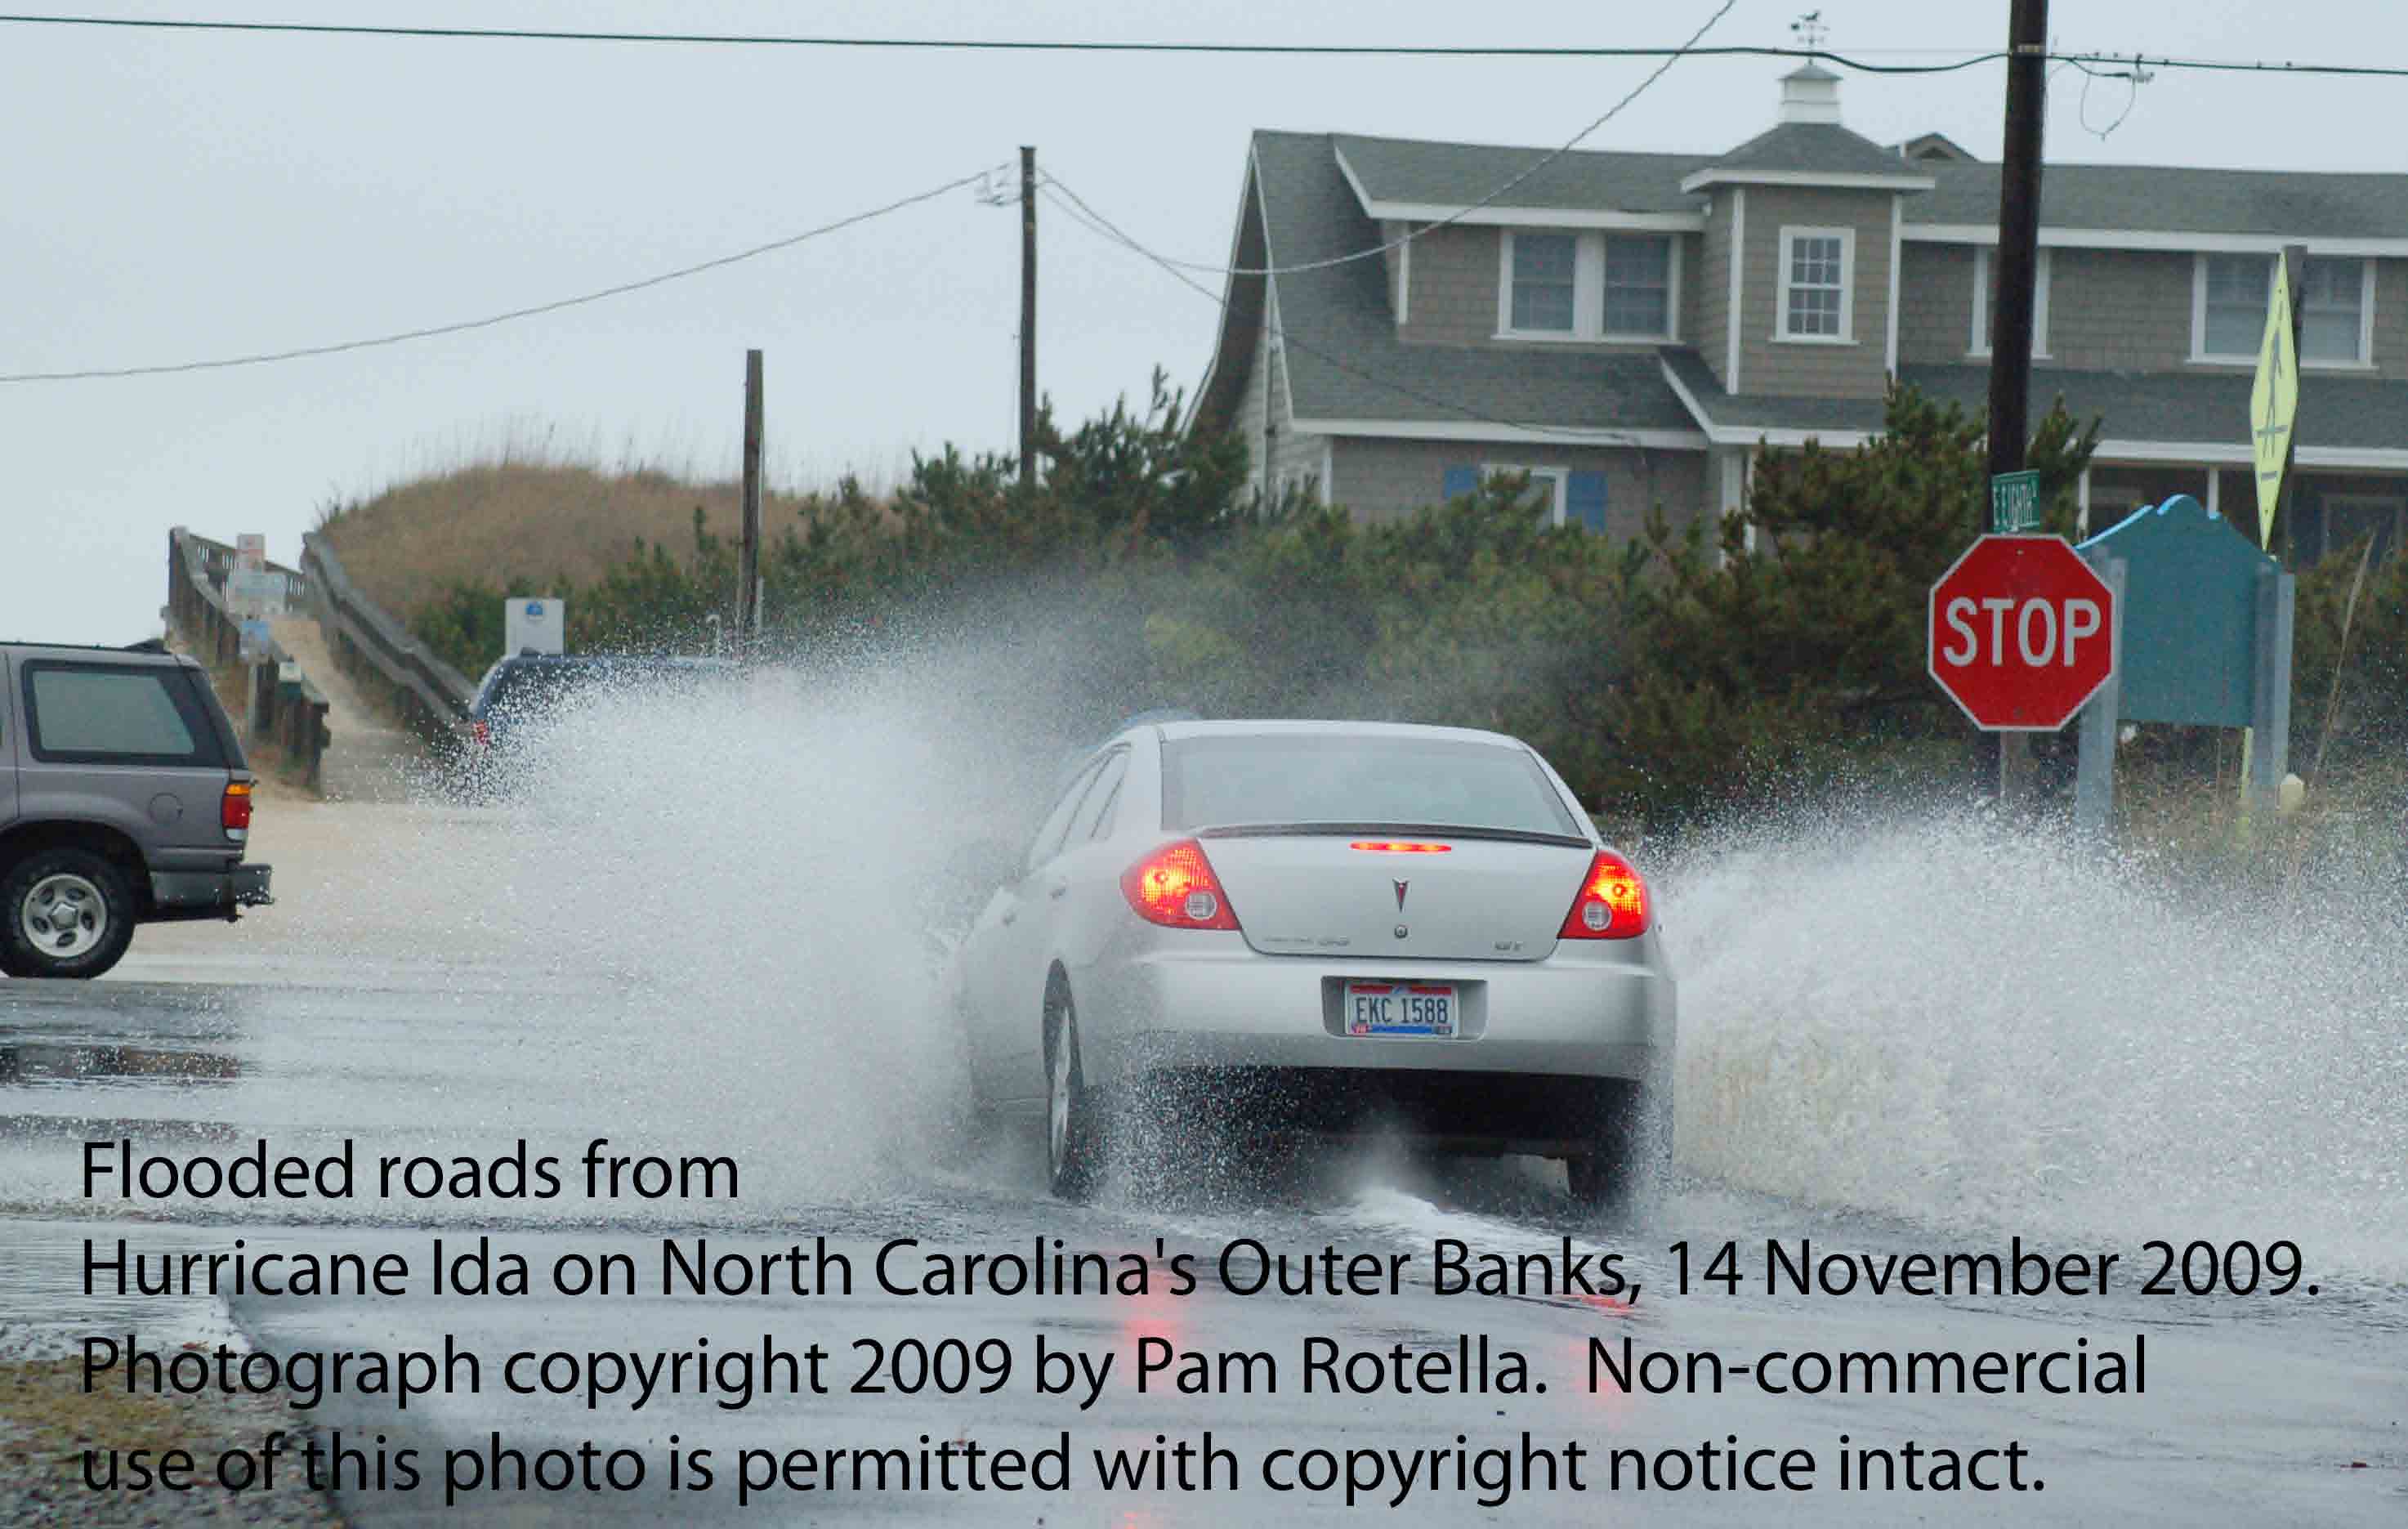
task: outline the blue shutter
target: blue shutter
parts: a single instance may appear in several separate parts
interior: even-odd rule
[[[1441,500],[1451,500],[1474,494],[1478,490],[1479,475],[1476,467],[1469,465],[1448,465],[1442,470]]]
[[[1566,524],[1581,526],[1593,533],[1604,534],[1607,525],[1608,487],[1606,475],[1601,471],[1574,470],[1569,474],[1567,485]]]

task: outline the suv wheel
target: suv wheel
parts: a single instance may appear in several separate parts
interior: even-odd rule
[[[135,920],[134,901],[123,873],[107,860],[86,850],[62,848],[39,851],[15,863],[0,879],[0,969],[17,976],[85,979],[99,976],[116,964],[129,945]]]

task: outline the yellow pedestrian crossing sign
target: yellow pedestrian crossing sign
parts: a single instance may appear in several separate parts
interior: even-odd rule
[[[2253,451],[2262,546],[2271,549],[2271,535],[2291,444],[2298,396],[2298,371],[2286,262],[2278,254],[2273,263],[2272,291],[2250,402]]]

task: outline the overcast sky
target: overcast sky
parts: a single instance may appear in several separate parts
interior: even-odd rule
[[[337,341],[536,304],[738,251],[1016,158],[1018,144],[1119,224],[1168,253],[1209,262],[1226,254],[1248,131],[1268,126],[1556,146],[1646,73],[1639,63],[995,54],[304,37],[0,26],[0,114],[10,148],[0,209],[0,373],[170,363]],[[159,378],[0,386],[0,636],[122,642],[155,629],[170,525],[225,539],[257,529],[287,562],[321,505],[512,445],[721,476],[736,470],[744,348],[766,349],[771,476],[786,484],[825,481],[848,468],[890,480],[914,447],[1010,448],[1014,411],[1018,215],[962,192],[796,249],[605,303],[460,336],[279,365]],[[884,36],[1489,44],[1674,44],[1714,5],[1321,0],[1308,7],[1219,0],[815,3],[726,0],[356,4],[60,0],[96,14]],[[2051,160],[2402,171],[2408,83],[2160,73],[2108,137],[2126,87],[2065,71],[2053,81],[2046,145]],[[1040,385],[1072,419],[1142,388],[1155,364],[1192,388],[1210,354],[1213,305],[1060,217],[1041,216]],[[2372,0],[2299,7],[2225,0],[2059,0],[2053,30],[2061,46],[2221,57],[2408,63],[2408,6]],[[1780,62],[1684,61],[1586,147],[1713,151],[1770,123]],[[1938,129],[1987,158],[1998,153],[2003,74],[1999,65],[1950,76],[1845,79],[1845,121],[1880,142]],[[1998,47],[2007,31],[2007,0],[1822,0],[1831,50],[1888,60]],[[1739,0],[1708,42],[1787,44],[1799,0]]]

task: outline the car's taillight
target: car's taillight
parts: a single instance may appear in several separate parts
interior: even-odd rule
[[[227,839],[239,842],[246,839],[252,815],[252,784],[248,782],[228,782],[222,796],[221,823]]]
[[[480,719],[471,721],[468,726],[470,741],[476,747],[482,748],[490,745],[490,727],[487,721]]]
[[[1596,854],[1558,936],[1565,939],[1623,939],[1642,934],[1650,924],[1649,892],[1642,877],[1627,860],[1609,849]]]
[[[1350,850],[1384,853],[1440,854],[1452,852],[1453,845],[1439,843],[1387,841],[1355,841],[1349,844]]]
[[[1168,928],[1235,930],[1240,926],[1199,842],[1190,839],[1165,845],[1129,868],[1120,879],[1131,909],[1150,922]]]

